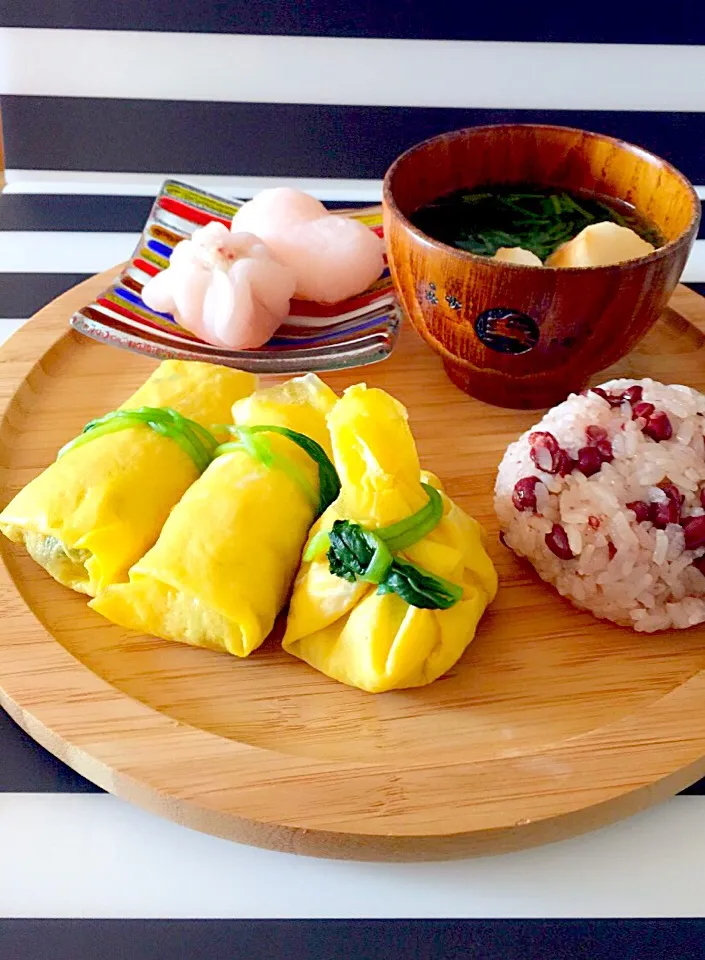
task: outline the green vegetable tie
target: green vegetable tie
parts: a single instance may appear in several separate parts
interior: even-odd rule
[[[101,436],[142,425],[147,426],[157,433],[175,441],[193,461],[200,474],[211,462],[218,443],[213,435],[200,424],[185,417],[172,408],[164,407],[143,407],[131,410],[117,410],[88,422],[80,435],[67,443],[59,451],[57,459],[69,452]]]
[[[395,524],[372,531],[348,520],[336,520],[329,532],[321,531],[314,536],[305,551],[303,559],[310,562],[326,550],[330,573],[352,583],[360,580],[378,585],[377,594],[396,593],[411,606],[428,609],[447,609],[462,599],[462,588],[411,563],[394,556],[395,552],[406,549],[422,539],[440,522],[443,512],[442,498],[435,488],[424,483],[423,487],[429,497],[428,503],[413,515]]]
[[[377,592],[381,594],[395,592],[410,605],[424,609],[448,609],[462,599],[463,592],[461,587],[406,561],[395,559],[387,578],[380,585]]]
[[[237,437],[237,441],[228,442],[220,445],[215,449],[214,457],[237,451],[243,450],[266,467],[280,469],[298,485],[316,512],[316,516],[320,516],[337,497],[340,490],[340,482],[334,466],[324,449],[310,437],[287,428],[275,425],[262,425],[244,426],[220,425],[212,429],[219,431],[226,431]],[[319,492],[317,493],[300,467],[288,457],[275,452],[266,438],[258,435],[262,433],[272,433],[284,436],[301,448],[318,466]]]

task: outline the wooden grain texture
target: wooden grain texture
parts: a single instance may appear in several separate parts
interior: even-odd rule
[[[384,386],[408,406],[423,463],[446,480],[448,493],[486,525],[501,588],[467,653],[450,673],[428,688],[373,696],[337,684],[281,651],[275,636],[247,660],[126,633],[87,609],[85,599],[55,583],[16,546],[2,540],[0,574],[0,702],[26,731],[74,769],[106,789],[176,821],[242,842],[320,856],[366,859],[436,859],[506,851],[574,835],[642,809],[705,775],[705,628],[643,637],[573,610],[499,543],[490,500],[495,470],[507,444],[537,416],[498,408],[470,399],[447,380],[438,357],[407,327],[391,360],[359,372],[370,385]],[[149,374],[153,362],[82,338],[67,328],[69,314],[107,285],[108,273],[88,281],[44,309],[3,348],[0,384],[0,496],[2,504],[54,457],[57,448],[91,417],[117,405]],[[670,309],[629,358],[607,373],[652,376],[705,389],[705,300],[680,288]],[[355,370],[325,377],[338,391],[356,380]]]
[[[553,405],[571,389],[581,389],[591,375],[626,355],[657,319],[676,286],[697,233],[700,211],[698,198],[689,182],[665,161],[621,141],[583,131],[542,125],[500,125],[474,128],[442,135],[412,148],[393,164],[384,181],[384,227],[391,271],[407,315],[425,340],[439,353],[453,382],[473,396],[509,407],[528,409]],[[453,248],[427,237],[407,220],[421,206],[445,193],[492,182],[536,183],[570,189],[585,189],[628,201],[657,226],[669,242],[647,257],[608,267],[569,269],[536,268],[500,263]],[[537,344],[518,356],[495,351],[477,337],[475,320],[488,309],[524,315],[540,334]]]

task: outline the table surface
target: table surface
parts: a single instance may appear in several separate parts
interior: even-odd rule
[[[404,865],[321,861],[245,847],[200,834],[152,816],[98,790],[42,750],[0,711],[0,917],[0,957],[21,960],[25,957],[83,958],[100,942],[102,957],[215,957],[224,956],[319,958],[336,957],[542,957],[549,941],[551,957],[584,956],[597,960],[602,957],[700,956],[703,925],[699,920],[664,923],[664,919],[705,916],[705,782],[648,812],[585,837],[522,853],[457,862]],[[154,178],[51,182],[14,176],[0,199],[0,336],[4,339],[44,303],[80,280],[129,256],[159,183]],[[705,293],[701,240],[686,277]],[[346,191],[357,202],[377,199],[379,184],[373,181]],[[219,190],[233,196],[247,196],[255,187],[247,183],[221,182]],[[418,924],[418,918],[438,918],[436,924]],[[333,192],[342,201],[345,189]]]

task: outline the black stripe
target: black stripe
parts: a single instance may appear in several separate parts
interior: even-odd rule
[[[107,195],[97,195],[7,194],[0,194],[0,231],[35,231],[48,232],[65,231],[88,232],[140,232],[153,203],[154,197]],[[333,201],[326,204],[330,209],[368,206],[368,202],[352,201]],[[705,217],[700,222],[698,238],[705,239]]]
[[[0,273],[0,318],[28,318],[42,307],[65,291],[88,278],[88,274]]]
[[[610,6],[608,16],[589,16],[577,5],[551,0],[528,6],[520,0],[498,4],[479,2],[458,6],[448,0],[401,0],[395,3],[377,3],[372,0],[230,0],[202,0],[193,4],[176,4],[171,0],[153,0],[148,4],[135,0],[123,0],[118,4],[81,3],[76,0],[25,0],[0,7],[0,26],[54,27],[62,28],[324,36],[475,40],[696,44],[705,42],[705,21],[702,5],[691,0],[671,0],[663,17],[646,16],[642,5],[634,0],[623,0]]]
[[[510,110],[236,103],[7,96],[2,99],[7,166],[16,168],[197,174],[364,178],[380,178],[399,152],[425,137],[467,125],[499,122],[534,121],[572,125],[614,135],[639,144],[670,160],[695,182],[705,183],[705,112],[668,112],[537,110]]]
[[[0,195],[0,231],[34,231],[121,232],[140,233],[154,201],[154,197],[109,195],[49,194],[15,194],[5,193]],[[326,203],[330,209],[368,206],[367,202],[334,201]]]
[[[546,960],[660,960],[666,958],[696,960],[705,957],[705,920],[693,919],[502,920],[70,920],[0,920],[0,953],[9,960],[95,960],[193,960],[197,957],[212,960],[344,960]]]
[[[73,793],[100,793],[100,789],[80,776],[40,746],[26,734],[0,708],[0,792]],[[0,957],[4,955],[0,948]]]
[[[0,231],[66,231],[97,232],[140,232],[148,215],[153,202],[154,197],[29,194],[5,194],[0,195]]]
[[[678,795],[705,796],[705,779],[702,779],[684,790]]]
[[[685,285],[694,291],[704,297],[705,297],[705,283],[689,283]]]

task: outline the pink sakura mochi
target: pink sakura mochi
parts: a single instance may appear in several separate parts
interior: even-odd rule
[[[379,277],[384,269],[384,242],[365,225],[348,217],[330,213],[320,201],[301,191],[288,188],[264,189],[241,207],[233,219],[232,230],[254,233],[261,238],[280,261],[293,269],[296,275],[296,296],[303,299],[326,303],[335,303],[361,293]]]
[[[231,349],[255,348],[266,342],[288,314],[296,283],[294,271],[277,259],[259,237],[245,232],[232,233],[221,223],[213,222],[194,231],[190,239],[181,241],[174,249],[168,268],[149,280],[143,288],[142,297],[146,305],[152,309],[173,314],[180,324],[206,342]]]

